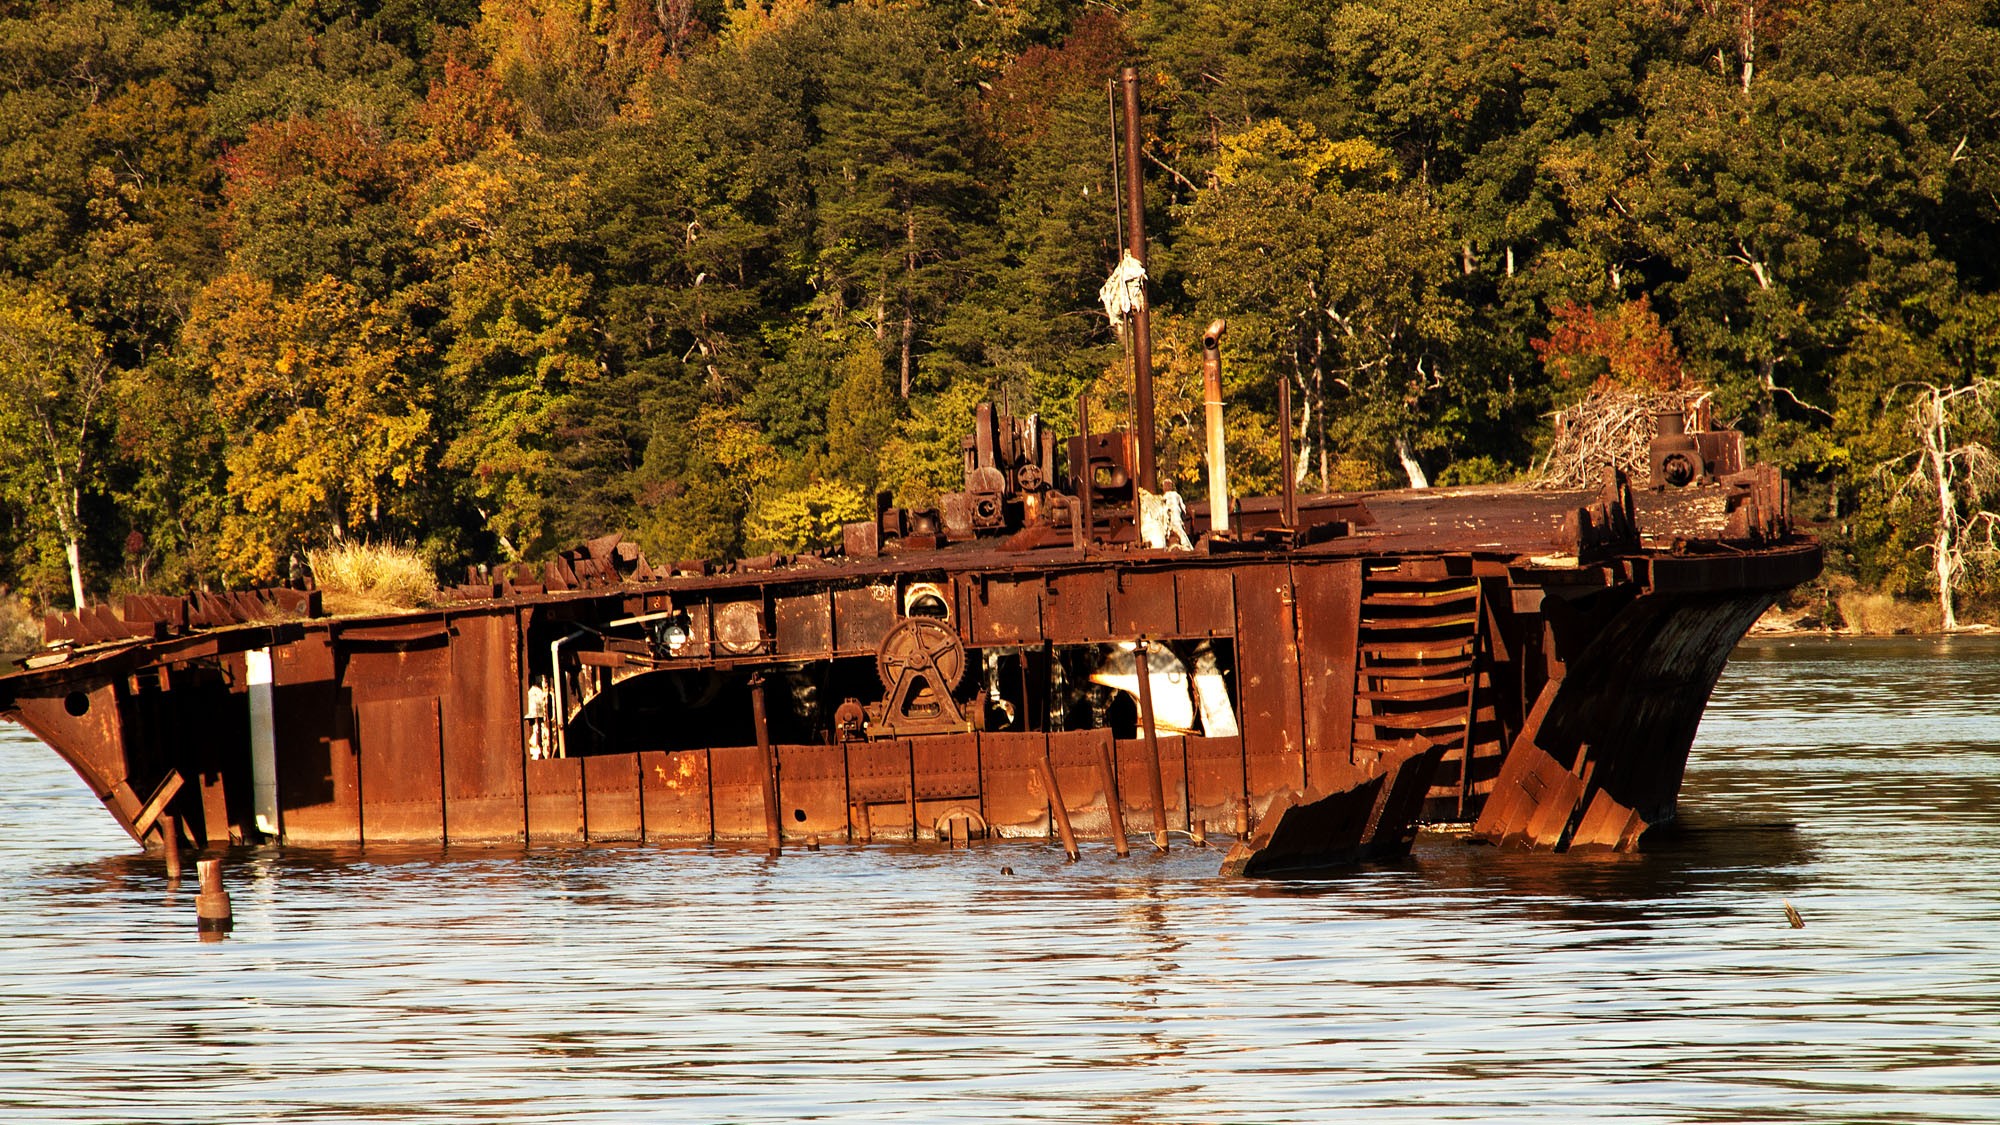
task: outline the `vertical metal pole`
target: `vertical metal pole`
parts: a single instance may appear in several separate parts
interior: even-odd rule
[[[1113,197],[1115,201],[1122,201],[1121,188],[1119,130],[1118,126],[1119,98],[1114,81],[1108,79],[1106,85],[1108,118],[1110,129],[1111,155],[1111,166],[1113,181]],[[1120,204],[1113,207],[1115,242],[1121,248],[1126,245]]]
[[[1149,308],[1143,299],[1135,311],[1133,322],[1135,426],[1139,443],[1138,466],[1139,485],[1150,491],[1157,491],[1155,464],[1155,431]],[[1128,251],[1142,266],[1146,264],[1147,250],[1143,211],[1143,179],[1140,168],[1141,148],[1137,69],[1127,66],[1122,72],[1125,118],[1124,140]]]
[[[281,836],[282,826],[279,805],[273,703],[273,671],[272,654],[269,648],[248,650],[244,653],[249,717],[254,824],[260,834],[275,839]]]
[[[1094,538],[1094,515],[1092,499],[1094,480],[1089,453],[1090,423],[1088,391],[1078,394],[1078,423],[1083,455],[1082,465],[1071,465],[1072,484],[1077,494],[1079,509],[1073,515],[1080,529],[1077,545],[1081,548],[1087,548]]]
[[[1149,643],[1142,637],[1136,642],[1137,685],[1142,727],[1147,753],[1146,757],[1154,826],[1154,844],[1162,853],[1168,849],[1168,832],[1162,771],[1150,683]]]
[[[1295,466],[1294,462],[1291,388],[1288,378],[1281,375],[1279,390],[1282,492],[1282,516],[1286,529],[1296,528],[1298,524]]]
[[[750,681],[752,696],[754,727],[761,761],[760,778],[766,821],[768,854],[774,856],[781,855],[781,825],[776,787],[777,762],[769,737],[765,699],[764,678],[761,673],[753,675]]]

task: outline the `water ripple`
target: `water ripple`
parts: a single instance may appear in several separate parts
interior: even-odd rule
[[[2000,642],[1814,641],[1746,645],[1704,724],[1683,797],[1684,823],[1632,857],[1523,857],[1426,837],[1410,861],[1309,881],[1252,884],[1215,878],[1218,853],[1190,848],[1118,861],[1100,846],[1071,866],[1051,846],[1014,842],[959,852],[880,846],[766,857],[741,849],[636,847],[340,853],[245,851],[230,859],[237,933],[221,945],[194,941],[192,886],[168,890],[157,862],[138,857],[73,776],[16,729],[0,729],[9,786],[0,796],[0,1112],[8,1122],[418,1121],[1283,1122],[1328,1120],[1992,1121],[2000,1115],[2000,881]],[[1808,925],[1786,925],[1788,899]]]

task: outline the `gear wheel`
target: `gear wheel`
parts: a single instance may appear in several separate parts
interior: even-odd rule
[[[876,659],[878,675],[885,689],[893,690],[909,672],[920,671],[928,674],[933,666],[943,682],[933,685],[939,690],[948,692],[956,688],[964,677],[966,666],[965,650],[956,633],[947,623],[933,618],[914,617],[902,619],[879,644]]]

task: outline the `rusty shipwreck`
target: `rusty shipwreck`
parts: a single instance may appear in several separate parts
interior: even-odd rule
[[[1421,822],[1457,824],[1494,843],[1556,849],[1631,848],[1648,827],[1671,820],[1690,743],[1730,649],[1779,594],[1819,572],[1820,547],[1791,528],[1785,481],[1768,466],[1744,466],[1740,436],[1678,411],[1661,416],[1642,484],[1607,466],[1601,487],[1577,491],[1495,487],[1231,499],[1227,481],[1216,322],[1204,339],[1209,493],[1221,503],[1185,505],[1156,478],[1138,130],[1124,130],[1126,257],[1105,291],[1132,347],[1132,428],[1095,431],[1081,408],[1072,438],[983,406],[964,445],[964,486],[930,511],[889,507],[845,528],[842,548],[817,555],[657,566],[613,535],[534,567],[469,575],[441,608],[369,617],[327,617],[310,589],[127,599],[47,620],[47,648],[0,681],[0,709],[67,760],[136,842],[170,852],[270,841],[311,846],[622,840],[759,841],[774,852],[792,843],[990,836],[1078,838],[1234,838],[1226,869],[1252,874],[1404,851]],[[1138,119],[1138,75],[1125,69],[1125,121]]]
[[[1766,466],[1742,467],[1740,436],[1664,417],[1647,483],[1608,471],[1601,489],[1577,492],[1502,487],[1246,498],[1180,513],[1140,482],[1148,443],[1120,430],[1058,440],[1047,427],[982,408],[965,446],[965,488],[931,511],[890,508],[845,529],[844,548],[815,555],[657,567],[617,537],[456,587],[440,608],[369,617],[324,617],[311,590],[140,597],[49,618],[49,647],[0,680],[0,712],[55,748],[141,846],[442,844],[468,841],[755,840],[775,850],[794,843],[997,836],[1080,838],[1235,838],[1233,869],[1268,870],[1401,851],[1421,822],[1456,823],[1495,843],[1555,849],[1631,848],[1646,828],[1670,820],[1695,727],[1732,646],[1777,595],[1818,572],[1819,546],[1791,530],[1783,480]]]

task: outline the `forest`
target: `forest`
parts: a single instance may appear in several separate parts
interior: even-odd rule
[[[1840,594],[1936,601],[1940,549],[1954,554],[1962,609],[1991,621],[1999,594],[2000,400],[2000,11],[1978,0],[870,0],[82,0],[0,1],[0,583],[23,605],[287,579],[308,550],[339,542],[408,543],[440,570],[544,557],[583,538],[619,530],[661,561],[807,549],[831,542],[885,490],[914,505],[954,486],[971,407],[989,398],[1068,433],[1082,394],[1107,418],[1126,410],[1127,357],[1097,295],[1122,246],[1109,83],[1123,65],[1139,68],[1162,469],[1199,498],[1200,327],[1223,316],[1232,467],[1246,488],[1274,488],[1286,439],[1306,490],[1493,482],[1532,476],[1559,411],[1604,388],[1710,393],[1715,414],[1794,479],[1794,507],[1828,546],[1827,614]],[[1293,387],[1294,418],[1276,416],[1279,381]]]

